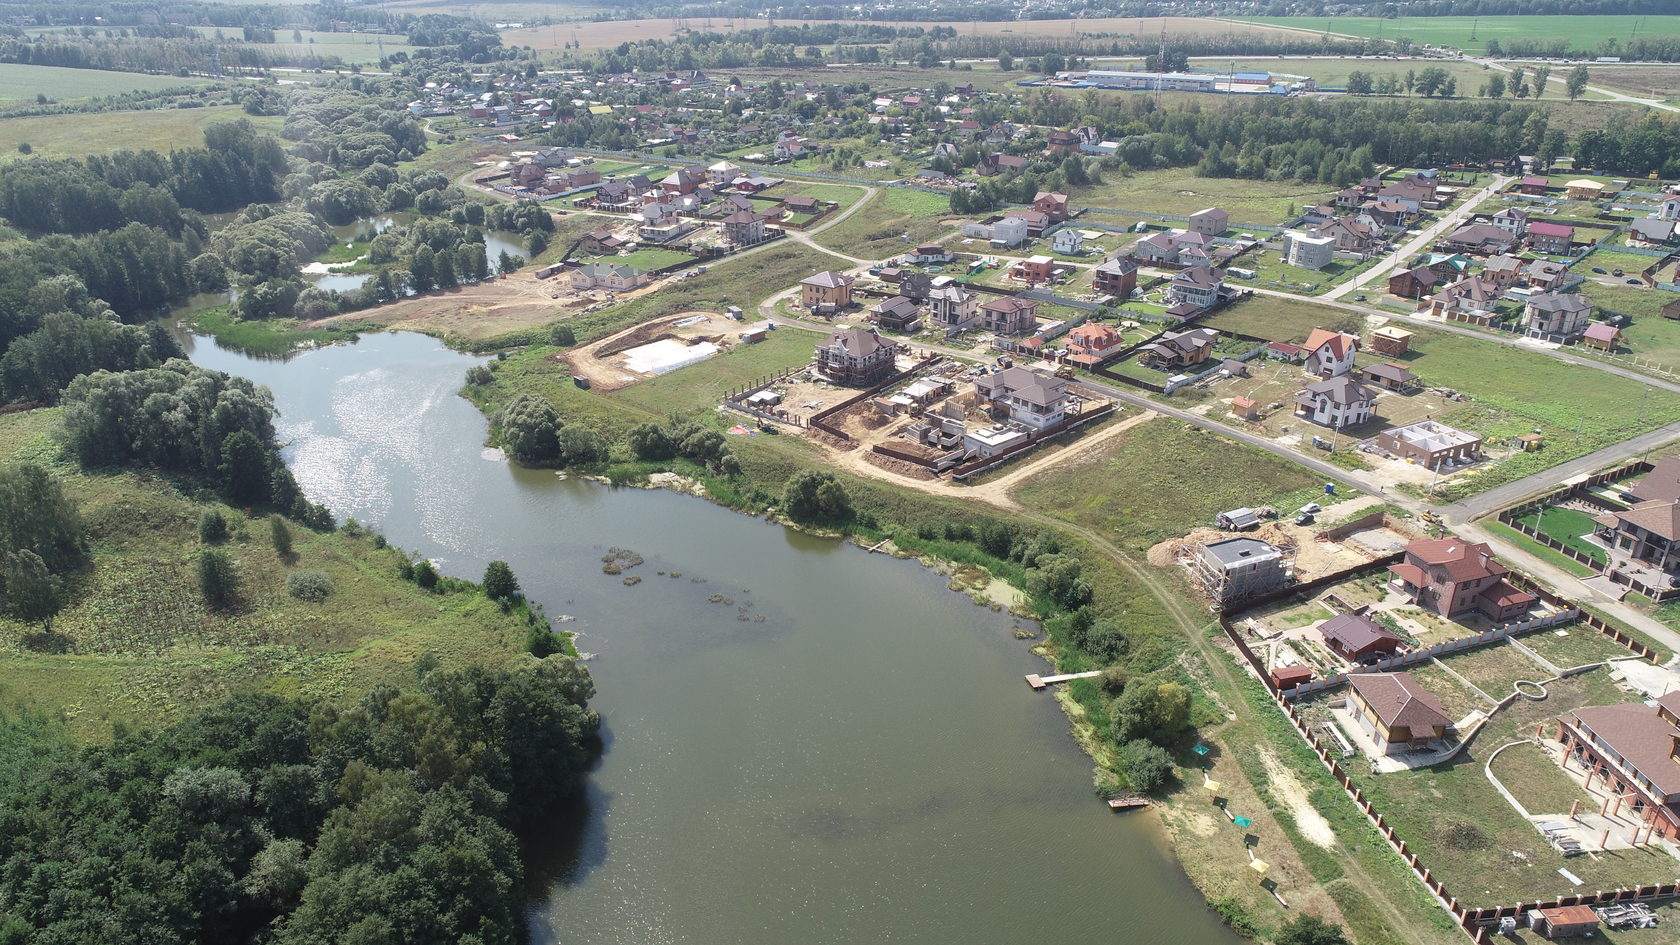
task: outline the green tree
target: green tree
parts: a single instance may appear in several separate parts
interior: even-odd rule
[[[1542,98],[1546,89],[1550,74],[1552,70],[1550,65],[1543,64],[1536,67],[1534,75],[1534,97],[1538,99]]]
[[[1064,608],[1071,609],[1080,607],[1091,599],[1092,589],[1083,576],[1083,565],[1076,556],[1059,554],[1040,555],[1034,566],[1026,571],[1026,587],[1030,594],[1047,599]]]
[[[1497,99],[1504,96],[1506,89],[1506,81],[1503,75],[1496,73],[1490,75],[1483,89],[1486,97]]]
[[[11,466],[0,466],[0,560],[26,549],[39,556],[51,573],[63,573],[80,566],[86,560],[83,525],[74,505],[64,494],[58,481],[42,467],[32,462]]]
[[[415,583],[422,588],[430,590],[436,588],[439,581],[439,575],[432,563],[426,559],[422,559],[413,565],[413,575]]]
[[[498,411],[496,418],[505,445],[510,455],[518,462],[528,465],[552,464],[559,456],[558,434],[562,426],[558,413],[546,399],[530,394],[520,394]]]
[[[1586,65],[1582,64],[1576,66],[1570,73],[1566,80],[1565,87],[1566,93],[1571,102],[1575,101],[1585,92],[1589,79],[1589,71]]]
[[[290,560],[293,556],[293,536],[284,518],[277,514],[270,516],[270,532],[272,545],[278,557],[284,560]]]
[[[225,517],[218,509],[208,508],[201,513],[198,525],[198,532],[201,542],[207,544],[216,544],[226,540],[228,536],[228,527]]]
[[[509,564],[505,561],[497,560],[489,563],[485,571],[482,584],[487,597],[499,601],[512,599],[519,592],[519,584]]]
[[[550,344],[559,347],[569,347],[576,344],[576,339],[573,327],[569,324],[561,323],[553,326],[550,331]]]
[[[1341,926],[1327,922],[1319,916],[1310,914],[1302,914],[1284,923],[1273,941],[1277,945],[1349,945]]]
[[[782,503],[784,512],[793,520],[833,523],[840,523],[850,519],[853,511],[848,493],[832,472],[812,470],[802,470],[788,479],[784,486]]]
[[[53,618],[62,606],[60,581],[49,570],[41,557],[29,549],[23,549],[6,556],[4,578],[4,600],[10,610],[20,619],[31,622],[40,621],[47,632],[51,632]]]
[[[1123,745],[1141,738],[1160,744],[1171,744],[1189,728],[1191,702],[1189,690],[1179,683],[1161,681],[1157,679],[1132,680],[1111,708],[1110,720],[1116,743]]]
[[[226,607],[236,598],[240,584],[240,579],[233,561],[226,553],[215,549],[205,549],[199,553],[197,569],[199,586],[203,599],[213,607]]]
[[[1347,89],[1350,94],[1361,95],[1370,95],[1374,90],[1373,80],[1370,73],[1358,70],[1349,73],[1347,81]]]
[[[220,472],[222,483],[230,499],[238,503],[253,504],[264,502],[270,497],[270,477],[267,451],[254,435],[246,430],[234,430],[222,440]]]
[[[642,423],[631,429],[626,436],[626,443],[634,457],[640,460],[655,461],[670,459],[676,454],[676,445],[665,428],[653,423]]]
[[[1172,777],[1174,768],[1172,757],[1165,749],[1146,739],[1136,739],[1120,747],[1120,758],[1128,780],[1133,788],[1142,793],[1149,793],[1160,787]]]

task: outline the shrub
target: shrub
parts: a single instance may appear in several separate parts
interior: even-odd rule
[[[206,602],[213,606],[224,606],[232,602],[238,592],[240,580],[232,559],[221,550],[207,549],[200,553],[198,560],[198,579],[201,592]]]
[[[568,324],[561,323],[552,327],[550,331],[550,342],[557,347],[569,347],[576,344],[575,330]]]
[[[413,565],[413,575],[416,585],[428,590],[434,589],[438,585],[439,576],[435,568],[429,560],[423,559]]]
[[[294,598],[312,602],[320,602],[327,598],[333,590],[330,579],[324,572],[317,570],[302,570],[290,573],[287,578],[287,590]]]
[[[271,541],[276,554],[283,559],[290,559],[293,555],[293,544],[292,535],[283,517],[274,514],[270,517],[271,535]]]
[[[783,509],[789,517],[799,521],[843,522],[851,518],[853,512],[849,496],[844,487],[832,473],[804,469],[790,477],[785,484],[783,496]]]
[[[1127,777],[1134,789],[1146,793],[1151,792],[1162,786],[1173,774],[1173,762],[1171,757],[1163,748],[1145,739],[1135,739],[1125,744],[1120,751],[1121,758]]]
[[[467,385],[479,386],[488,385],[494,381],[494,374],[486,365],[475,365],[466,372],[466,381]]]
[[[206,544],[216,544],[226,540],[229,534],[226,519],[220,511],[212,508],[204,510],[201,514],[198,525],[198,533],[201,541]]]
[[[486,595],[493,600],[509,600],[519,591],[519,584],[507,561],[491,561],[486,569],[483,580],[483,588]]]

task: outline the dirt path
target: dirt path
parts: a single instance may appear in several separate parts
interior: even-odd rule
[[[1335,846],[1336,840],[1332,827],[1326,818],[1314,808],[1306,791],[1294,774],[1278,760],[1270,749],[1263,747],[1256,749],[1269,775],[1269,787],[1276,798],[1287,807],[1299,831],[1310,841],[1327,850]]]

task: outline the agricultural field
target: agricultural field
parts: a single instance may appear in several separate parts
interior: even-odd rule
[[[187,89],[210,85],[214,81],[209,79],[10,63],[2,63],[0,67],[0,102],[34,101],[40,94],[58,102],[137,91],[158,91],[170,89]],[[84,116],[66,116],[58,120],[72,124]]]
[[[43,116],[0,119],[0,160],[18,157],[20,144],[28,143],[34,155],[45,157],[79,157],[120,149],[150,149],[165,153],[173,149],[202,145],[204,128],[214,123],[249,119],[261,129],[278,132],[283,116],[249,116],[237,104],[202,108],[104,112],[66,116]]]
[[[1013,497],[1026,507],[1110,535],[1122,547],[1141,551],[1162,540],[1211,523],[1214,515],[1226,509],[1267,505],[1293,508],[1311,500],[1321,487],[1316,477],[1290,462],[1182,423],[1160,418],[1127,431],[1089,460],[1067,464],[1037,475],[1014,492]],[[1242,469],[1241,476],[1185,476],[1183,470]]]
[[[313,55],[324,58],[336,57],[348,64],[362,64],[377,63],[381,58],[398,52],[412,53],[416,47],[409,46],[406,34],[355,33],[308,30],[296,31],[297,41],[292,30],[277,29],[275,43],[253,43],[266,49],[283,52],[301,58]],[[237,28],[195,27],[199,33],[207,38],[213,38],[219,33],[228,40],[241,41],[242,33]]]
[[[1588,52],[1610,38],[1625,42],[1637,18],[1641,35],[1664,35],[1680,33],[1680,16],[1503,15],[1495,16],[1402,17],[1395,19],[1366,17],[1243,17],[1240,21],[1253,25],[1291,28],[1310,32],[1392,40],[1406,38],[1420,45],[1448,46],[1473,54],[1485,54],[1487,40],[1570,40],[1573,49]]]
[[[1320,184],[1289,181],[1267,181],[1198,177],[1189,167],[1142,171],[1124,178],[1111,173],[1102,184],[1073,188],[1070,195],[1077,205],[1150,214],[1184,216],[1206,207],[1220,207],[1230,214],[1232,228],[1240,231],[1244,223],[1275,225],[1293,219],[1301,208],[1328,201],[1335,191]]]
[[[60,478],[87,525],[93,562],[73,580],[70,604],[56,618],[50,638],[38,635],[36,626],[0,616],[0,672],[8,702],[67,719],[71,734],[87,742],[109,739],[112,722],[160,724],[240,691],[337,698],[412,678],[414,660],[429,652],[448,666],[495,665],[523,650],[524,630],[479,593],[431,594],[395,576],[402,551],[376,547],[371,537],[345,533],[318,534],[293,523],[294,556],[283,561],[271,547],[268,522],[216,503],[229,522],[231,537],[223,546],[242,574],[241,606],[235,614],[211,610],[202,603],[195,573],[198,517],[204,505],[181,494],[166,479],[146,472],[84,473],[73,461],[61,460],[52,432],[59,411],[47,409],[0,416],[0,460],[42,462]],[[332,582],[333,593],[320,604],[296,600],[285,591],[287,573],[302,569],[323,570]]]

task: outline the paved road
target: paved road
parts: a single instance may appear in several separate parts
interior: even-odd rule
[[[1379,276],[1383,276],[1434,244],[1437,237],[1450,228],[1455,229],[1482,203],[1510,181],[1509,177],[1497,176],[1494,181],[1470,198],[1461,200],[1459,206],[1391,254],[1380,264],[1360,274],[1354,279],[1338,286],[1324,294],[1323,298],[1333,301],[1361,288]]]
[[[1680,437],[1680,422],[1652,430],[1595,452],[1565,462],[1520,480],[1488,490],[1472,498],[1444,507],[1439,512],[1450,521],[1463,522],[1498,511],[1532,496],[1558,487],[1568,479],[1627,462]]]

